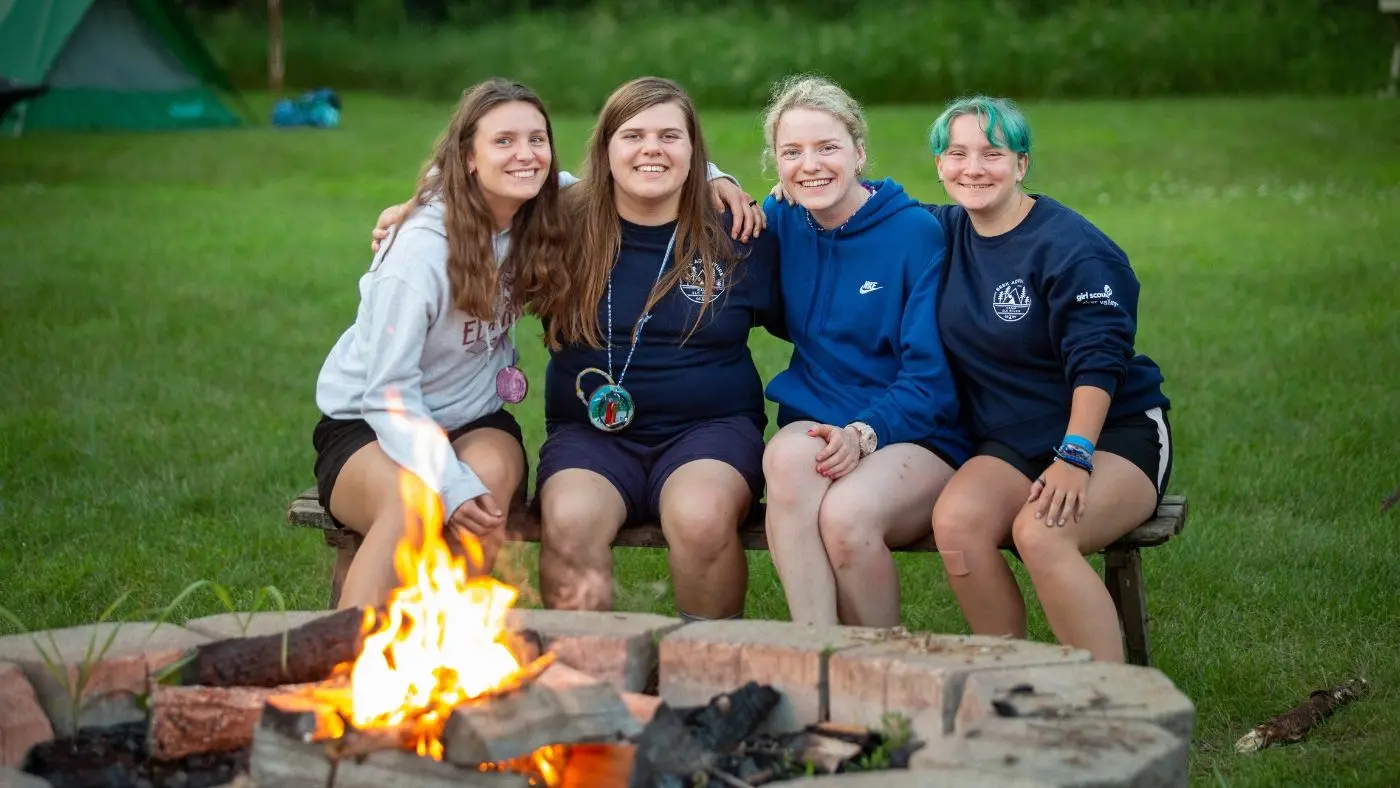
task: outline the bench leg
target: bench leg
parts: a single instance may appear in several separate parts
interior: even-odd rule
[[[343,585],[351,564],[363,540],[360,534],[344,530],[325,531],[325,540],[328,545],[335,548],[336,556],[332,574],[329,605],[329,609],[333,610],[337,608]]]
[[[1124,639],[1126,661],[1132,665],[1151,666],[1150,641],[1148,627],[1148,615],[1140,552],[1137,548],[1109,549],[1104,552],[1105,567],[1104,571],[1105,583],[1117,610]]]

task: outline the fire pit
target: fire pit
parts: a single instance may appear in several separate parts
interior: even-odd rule
[[[1195,709],[1164,675],[1150,668],[1092,663],[1082,651],[1022,641],[751,621],[692,623],[651,615],[512,610],[518,590],[480,573],[481,555],[474,541],[449,544],[443,537],[439,499],[417,477],[404,473],[400,485],[410,528],[395,557],[401,584],[378,609],[302,614],[299,625],[262,616],[261,632],[231,634],[221,617],[155,629],[142,638],[120,638],[95,666],[60,645],[41,661],[28,635],[0,639],[0,784],[29,775],[55,786],[278,786],[320,788],[475,786],[753,786],[816,773],[855,787],[872,776],[852,773],[875,769],[881,785],[1183,785]],[[82,709],[63,700],[51,676],[88,675]],[[51,741],[54,728],[80,732]],[[26,775],[5,773],[5,765],[23,765]]]

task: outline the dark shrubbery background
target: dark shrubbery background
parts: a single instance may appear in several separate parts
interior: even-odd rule
[[[593,111],[616,85],[639,74],[662,74],[679,80],[703,107],[752,107],[762,103],[773,80],[796,71],[818,71],[834,77],[867,104],[931,103],[971,91],[1028,99],[1259,93],[1357,93],[1383,86],[1393,31],[1372,0],[867,0],[667,2],[643,0],[297,0],[283,3],[288,89],[317,85],[435,98],[453,98],[465,87],[489,75],[510,76],[534,87],[558,111]],[[237,84],[254,89],[266,85],[266,3],[261,0],[187,0],[186,6]]]

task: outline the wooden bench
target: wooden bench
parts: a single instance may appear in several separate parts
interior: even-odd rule
[[[1187,513],[1186,496],[1167,495],[1154,517],[1103,550],[1105,583],[1116,606],[1125,640],[1125,653],[1130,664],[1151,665],[1147,611],[1140,550],[1165,543],[1184,530]],[[287,511],[287,520],[293,526],[321,529],[327,544],[336,550],[336,558],[331,582],[330,607],[336,607],[345,575],[363,538],[359,534],[335,527],[319,503],[314,486],[292,500]],[[614,547],[666,548],[667,544],[658,523],[622,530],[613,543]],[[740,528],[740,540],[746,550],[768,550],[761,505]],[[539,542],[539,524],[526,510],[513,511],[507,539],[523,542]],[[937,552],[933,537],[929,536],[895,550],[899,552]]]

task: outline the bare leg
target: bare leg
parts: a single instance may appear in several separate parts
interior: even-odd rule
[[[393,562],[393,552],[405,533],[405,519],[399,491],[399,475],[402,469],[387,456],[376,441],[359,449],[346,462],[337,478],[331,495],[329,509],[336,519],[364,537],[346,576],[338,604],[340,609],[382,605],[399,582]]]
[[[549,477],[540,492],[541,512],[540,583],[544,606],[554,609],[611,610],[613,603],[611,543],[626,519],[626,504],[612,483],[598,473],[582,469],[566,469]]]
[[[399,493],[401,467],[389,458],[376,441],[361,448],[344,465],[331,494],[330,509],[335,518],[365,537],[348,572],[339,602],[340,609],[383,604],[399,582],[393,561],[394,552],[406,533],[404,508]],[[458,455],[471,465],[499,501],[510,501],[524,471],[520,446],[510,435],[499,430],[485,428],[475,430],[459,439],[455,445]],[[495,553],[493,549],[488,556],[488,568]]]
[[[751,503],[752,495],[747,483],[734,468],[719,460],[703,459],[689,462],[674,470],[663,485],[660,497],[660,522],[669,545],[668,558],[677,610],[706,619],[728,618],[742,614],[747,586],[747,563],[736,532]]]
[[[1113,602],[1103,582],[1083,555],[1096,552],[1143,522],[1155,512],[1157,493],[1152,481],[1130,461],[1111,453],[1097,452],[1094,456],[1094,470],[1087,489],[1088,501],[1083,519],[1068,518],[1063,527],[1053,527],[1034,517],[1034,504],[1024,506],[1014,520],[1012,536],[1031,577],[1051,628],[1060,643],[1088,650],[1095,660],[1123,662],[1123,643]]]
[[[999,548],[1011,531],[1011,524],[1029,495],[1030,481],[1008,463],[994,457],[978,456],[970,459],[954,475],[938,499],[933,511],[933,532],[949,582],[972,632],[983,635],[1008,635],[1019,638],[1027,636],[1025,603],[1015,579]]]
[[[906,544],[928,533],[934,502],[953,474],[953,469],[935,455],[921,447],[906,443],[889,445],[862,459],[854,471],[832,484],[820,506],[819,525],[821,539],[835,576],[840,622],[847,625],[891,627],[901,624],[899,576],[889,547]]]
[[[521,485],[525,472],[524,458],[520,443],[510,434],[493,428],[483,428],[467,433],[454,442],[454,448],[458,457],[473,470],[487,487],[495,501],[502,507],[524,506],[521,496]],[[478,570],[484,574],[491,574],[504,540],[504,526],[477,538],[482,550],[485,564]]]
[[[763,459],[767,496],[765,527],[770,554],[781,580],[792,620],[801,623],[838,624],[836,578],[819,535],[818,516],[823,498],[832,485],[831,481],[816,472],[815,455],[826,443],[806,434],[814,422],[800,421],[787,425],[768,442]]]

